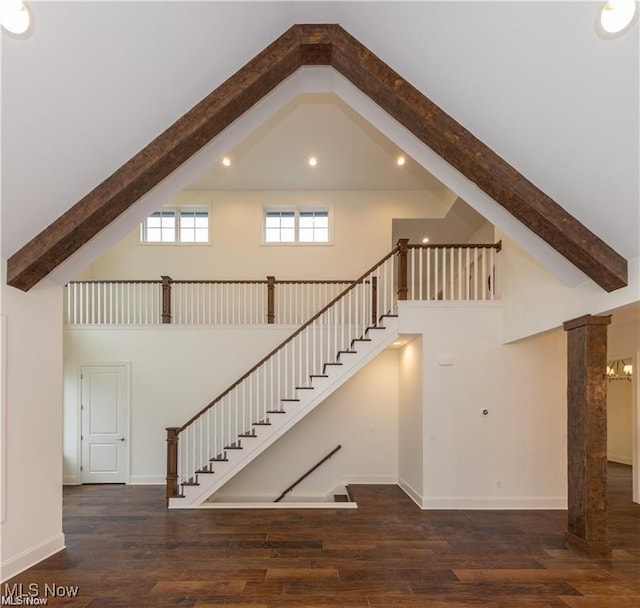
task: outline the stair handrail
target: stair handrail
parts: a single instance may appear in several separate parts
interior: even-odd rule
[[[340,450],[342,446],[340,445],[336,445],[338,446],[326,455],[312,467],[308,470],[301,476],[283,491],[283,492],[273,501],[277,503],[313,472],[333,456],[336,452]]]
[[[502,242],[501,240],[495,243],[441,243],[434,244],[428,243],[407,244],[407,248],[412,249],[449,249],[453,248],[484,249],[494,249],[498,252],[501,251],[502,246]]]
[[[177,428],[177,434],[179,434],[206,413],[235,388],[241,384],[259,368],[316,321],[335,304],[340,301],[343,297],[361,283],[372,273],[394,255],[400,251],[400,247],[396,246],[385,256],[353,282],[332,300],[303,324],[244,374],[208,404],[195,414],[185,423],[181,426]]]

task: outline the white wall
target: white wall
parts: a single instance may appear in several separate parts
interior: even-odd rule
[[[640,308],[637,304],[635,309],[629,308],[613,313],[612,323],[608,330],[608,360],[623,359],[631,359],[634,373],[630,383],[631,387],[631,418],[632,454],[631,458],[633,466],[633,501],[640,503],[640,368]],[[612,408],[608,400],[608,409]],[[619,413],[623,415],[626,420],[626,414]]]
[[[422,375],[423,368],[422,353],[422,336],[416,336],[399,351],[399,466],[398,473],[399,485],[420,505],[424,490],[423,482],[424,458],[424,416],[423,412],[424,394]]]
[[[453,195],[437,195],[429,191],[399,192],[334,192],[320,191],[298,192],[221,192],[185,191],[169,202],[179,204],[201,204],[210,206],[211,246],[157,245],[139,244],[139,229],[134,230],[123,240],[96,260],[82,276],[88,279],[104,279],[155,278],[167,274],[175,279],[204,278],[229,279],[264,279],[266,275],[274,275],[278,278],[299,279],[304,278],[355,279],[391,250],[391,219],[401,217],[442,217],[451,205]],[[333,232],[332,244],[324,245],[306,245],[292,246],[266,245],[262,243],[264,206],[284,205],[325,206],[330,209]]]
[[[400,303],[401,333],[423,333],[424,433],[424,487],[422,503],[425,508],[563,508],[566,504],[566,371],[565,338],[561,331],[552,332],[509,345],[502,345],[500,339],[500,306],[495,304],[483,303],[443,306],[438,304]]]
[[[286,497],[290,500],[324,499],[333,495],[333,491],[340,483],[396,483],[398,474],[398,362],[396,350],[386,350],[356,374],[319,406],[216,493],[215,500],[226,501],[246,500],[267,501],[273,500],[289,485],[338,445],[342,448]]]
[[[0,440],[6,459],[2,482],[5,501],[5,520],[1,523],[0,556],[1,566],[0,579],[5,580],[64,547],[64,537],[62,530],[62,465],[59,457],[62,449],[62,287],[45,280],[39,284],[28,294],[6,286],[2,276],[2,312],[6,317],[6,413],[4,435]]]
[[[629,465],[633,464],[633,413],[632,409],[633,401],[633,386],[631,381],[625,379],[607,382],[607,454],[608,460]]]
[[[563,283],[525,252],[514,242],[503,234],[499,233],[495,237],[502,241],[503,247],[497,258],[497,284],[499,295],[503,304],[503,338],[506,343],[562,326],[563,322],[585,314],[600,314],[622,306],[637,302],[640,298],[640,258],[629,259],[629,286],[609,294],[588,279],[573,287]]]
[[[64,367],[64,417],[65,425],[64,448],[64,483],[80,483],[79,408],[80,368],[83,364],[125,362],[131,363],[130,483],[163,483],[166,475],[166,427],[181,425],[225,389],[286,337],[292,329],[284,326],[236,329],[202,327],[186,328],[165,326],[160,328],[128,328],[64,329],[65,362]]]

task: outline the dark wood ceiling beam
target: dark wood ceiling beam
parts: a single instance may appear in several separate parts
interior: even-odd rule
[[[102,183],[11,257],[8,262],[8,284],[27,291],[188,159],[302,65],[331,65],[393,117],[535,233],[606,290],[611,291],[627,285],[627,261],[605,243],[410,84],[339,26],[319,24],[293,26]]]
[[[212,92],[126,163],[23,247],[7,261],[7,284],[27,291],[130,207],[263,97],[301,66],[300,32],[293,27]]]
[[[479,140],[349,34],[342,29],[333,39],[332,66],[425,144],[472,181],[522,223],[543,239],[589,277],[609,292],[627,285],[627,261],[504,160]]]

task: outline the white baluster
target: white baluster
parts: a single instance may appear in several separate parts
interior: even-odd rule
[[[454,261],[455,249],[452,247],[449,252],[450,258],[449,271],[450,275],[449,279],[450,283],[449,296],[449,300],[455,300],[454,287]]]
[[[477,247],[474,247],[474,264],[473,262],[474,270],[474,275],[473,279],[474,289],[474,300],[478,301],[478,251]]]
[[[490,251],[491,278],[490,289],[490,296],[491,300],[495,300],[496,288],[496,274],[495,257],[496,251],[493,246]]]
[[[483,301],[487,299],[486,294],[487,296],[487,277],[486,260],[487,256],[486,255],[487,249],[483,247],[482,252],[482,299]]]

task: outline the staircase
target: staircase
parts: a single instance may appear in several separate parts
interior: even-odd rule
[[[169,508],[194,508],[204,501],[305,416],[397,338],[397,317],[384,315],[380,323],[367,329],[361,337],[353,340],[349,349],[338,352],[335,360],[322,365],[322,373],[312,375],[304,386],[298,386],[288,398],[282,398],[275,409],[264,412],[264,416],[242,427],[244,431],[196,471],[195,475],[182,484],[182,496],[170,499]]]
[[[492,300],[496,282],[485,278],[494,276],[493,255],[500,245],[462,246],[439,246],[432,259],[429,247],[411,245],[403,238],[397,247],[336,297],[220,395],[182,426],[167,428],[167,503],[169,508],[198,508],[216,491],[394,341],[399,334],[395,300],[418,299],[454,299],[486,299],[487,292]]]
[[[181,427],[167,429],[167,498],[169,508],[196,508],[224,484],[391,343],[398,334],[395,306],[395,268],[400,248],[396,247],[376,265],[355,281],[268,355],[190,420]]]

